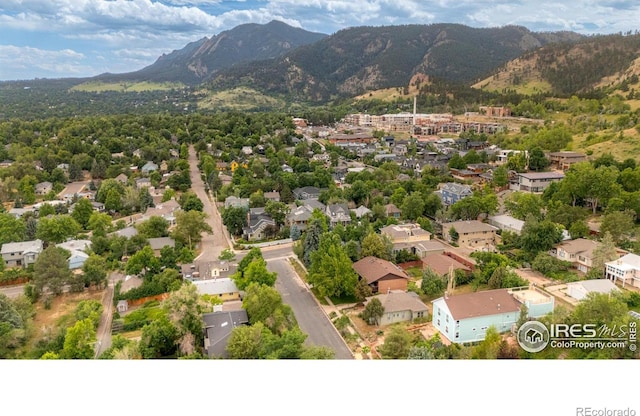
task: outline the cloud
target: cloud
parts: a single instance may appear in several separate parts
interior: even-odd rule
[[[0,79],[30,79],[36,77],[59,77],[61,73],[69,77],[78,76],[82,76],[93,69],[85,63],[85,55],[70,49],[56,50],[46,50],[30,47],[21,47],[10,45],[0,45],[0,62],[4,63],[0,67]]]
[[[509,25],[521,25],[535,31],[570,30],[586,34],[625,32],[635,29],[640,16],[640,2],[616,0],[576,0],[570,3],[546,0],[400,0],[102,0],[0,0],[0,41],[5,51],[13,45],[29,47],[21,50],[21,54],[32,53],[34,62],[46,51],[50,51],[49,64],[60,57],[59,63],[46,70],[53,71],[58,68],[71,70],[73,75],[83,68],[92,68],[87,75],[103,72],[125,72],[135,70],[152,63],[157,56],[183,47],[188,43],[206,36],[211,36],[245,23],[266,23],[272,20],[280,20],[290,25],[312,31],[330,34],[346,27],[413,24],[448,23],[459,23],[477,27],[495,27]],[[62,58],[64,50],[73,50],[86,55],[84,59],[76,58],[69,63]],[[0,67],[0,79],[5,79],[6,69]],[[8,64],[10,66],[18,65],[22,58]]]

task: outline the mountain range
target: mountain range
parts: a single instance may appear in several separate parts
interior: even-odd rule
[[[570,96],[621,83],[627,83],[626,88],[640,88],[640,34],[593,35],[588,37],[572,32],[533,32],[524,27],[474,28],[458,24],[444,24],[351,27],[330,35],[311,32],[276,21],[265,24],[244,24],[214,36],[190,43],[183,48],[161,56],[153,64],[134,72],[119,74],[106,73],[92,78],[60,80],[50,80],[52,84],[84,92],[166,90],[180,85],[189,87],[189,100],[205,108],[228,108],[225,103],[248,103],[246,109],[283,108],[283,103],[320,104],[351,98],[383,89],[411,89],[419,94],[451,94],[451,85],[490,92],[514,91],[525,95],[541,93],[559,96]],[[17,83],[12,93],[16,101],[20,100],[21,88],[29,83]],[[431,89],[423,88],[435,81],[439,83]],[[141,82],[145,89],[129,88]],[[51,98],[47,98],[47,106],[57,105]],[[39,79],[40,87],[49,81]]]
[[[354,96],[373,89],[406,86],[414,75],[418,73],[455,82],[470,83],[490,74],[490,72],[525,53],[550,43],[579,41],[583,36],[572,32],[537,33],[520,26],[510,26],[499,28],[473,28],[457,24],[408,25],[399,26],[357,27],[342,30],[330,36],[307,31],[276,21],[264,25],[245,24],[210,38],[203,38],[169,54],[161,56],[155,63],[138,71],[124,74],[103,74],[96,78],[104,82],[129,81],[180,82],[191,85],[203,83],[214,89],[228,89],[240,86],[249,86],[265,94],[285,96],[295,100],[322,102],[341,96]]]

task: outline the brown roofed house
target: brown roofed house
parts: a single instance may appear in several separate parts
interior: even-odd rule
[[[422,258],[423,263],[425,266],[430,268],[440,276],[448,275],[452,271],[458,270],[462,270],[466,273],[471,272],[471,269],[467,266],[451,257],[444,254],[438,253],[433,253],[435,254],[430,254]]]
[[[389,261],[372,256],[368,256],[353,264],[353,268],[360,277],[365,280],[372,289],[373,293],[386,293],[392,290],[398,290],[407,291],[409,277],[404,271]]]
[[[521,305],[512,295],[508,289],[493,290],[474,292],[450,297],[446,298],[445,302],[453,318],[457,320],[500,314],[508,312],[520,312]]]

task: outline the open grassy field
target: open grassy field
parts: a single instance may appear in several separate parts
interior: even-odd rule
[[[243,111],[265,108],[284,108],[286,102],[264,95],[257,91],[250,88],[242,87],[239,87],[229,90],[213,92],[209,91],[201,91],[200,94],[203,98],[198,101],[198,107],[202,109],[219,109]]]
[[[72,91],[99,92],[113,91],[118,92],[134,92],[157,91],[165,91],[175,89],[180,89],[184,87],[184,85],[180,83],[173,83],[169,82],[161,83],[149,82],[145,81],[141,82],[125,82],[119,83],[115,82],[111,83],[107,83],[99,81],[91,81],[75,86],[71,89]]]

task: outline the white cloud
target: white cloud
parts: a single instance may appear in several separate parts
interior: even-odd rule
[[[46,50],[30,47],[21,47],[10,45],[0,45],[0,61],[2,64],[0,67],[0,79],[30,79],[36,77],[58,77],[62,74],[67,74],[64,76],[84,76],[88,71],[92,71],[92,68],[84,62],[86,57],[81,53],[69,49],[57,50]]]

